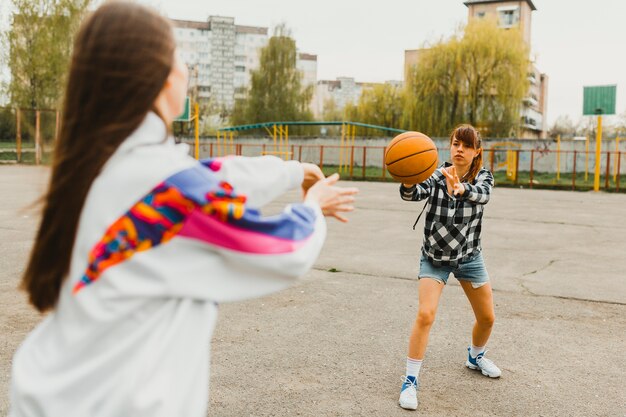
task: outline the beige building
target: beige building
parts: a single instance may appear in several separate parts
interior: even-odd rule
[[[532,0],[511,1],[507,0],[467,0],[463,3],[468,7],[468,21],[489,17],[495,17],[500,27],[506,29],[517,27],[521,29],[523,38],[530,46],[532,21],[532,12],[537,10]],[[546,113],[547,109],[547,95],[548,77],[545,73],[541,73],[530,59],[528,75],[529,90],[521,105],[520,136],[526,138],[545,138],[547,131]],[[405,62],[404,71],[406,80],[410,71],[419,61],[420,56],[424,51],[424,49],[405,50]]]
[[[299,52],[296,65],[297,69],[302,73],[302,84],[305,86],[315,86],[317,82],[317,55]]]
[[[468,7],[468,21],[475,18],[496,17],[500,27],[505,28],[520,27],[524,39],[530,46],[531,36],[531,13],[537,9],[531,0],[518,1],[496,0],[467,0],[463,3]]]

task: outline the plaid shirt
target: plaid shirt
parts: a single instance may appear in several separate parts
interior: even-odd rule
[[[460,263],[468,260],[481,250],[481,244],[480,240],[483,210],[484,206],[489,200],[494,181],[493,175],[483,166],[472,183],[464,183],[465,191],[462,196],[450,196],[447,191],[446,179],[439,168],[427,180],[419,184],[408,187],[400,186],[400,192],[402,199],[409,201],[419,201],[428,198],[426,218],[424,228],[424,235],[422,252],[437,266],[456,266]],[[447,161],[442,167],[452,166]]]

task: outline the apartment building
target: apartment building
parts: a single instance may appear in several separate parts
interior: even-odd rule
[[[245,89],[249,84],[251,71],[259,66],[260,51],[268,42],[268,28],[235,25],[234,17],[210,16],[207,21],[172,20],[178,48],[182,59],[188,66],[190,70],[190,88],[199,101],[205,100],[220,108],[232,109],[235,99],[245,93]]]

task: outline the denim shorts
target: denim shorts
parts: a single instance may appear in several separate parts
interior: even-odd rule
[[[456,267],[450,266],[443,266],[439,267],[434,265],[423,253],[420,260],[420,269],[418,279],[427,278],[436,280],[446,285],[450,273],[453,273],[457,280],[470,282],[473,288],[478,288],[489,282],[489,276],[485,266],[481,251],[467,261],[459,263]]]

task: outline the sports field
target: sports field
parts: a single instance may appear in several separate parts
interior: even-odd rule
[[[397,403],[405,362],[408,337],[417,307],[417,258],[423,232],[410,229],[422,204],[401,201],[395,183],[355,182],[361,191],[347,226],[330,219],[327,243],[313,271],[293,288],[266,298],[221,306],[221,314],[212,347],[210,416],[538,416],[553,417],[626,416],[626,194],[593,193],[496,188],[486,210],[483,233],[484,254],[494,289],[497,319],[487,355],[504,371],[500,380],[491,380],[464,367],[472,322],[472,311],[459,285],[452,278],[443,295],[422,370],[418,412],[400,410]],[[36,199],[46,186],[48,168],[28,166],[0,166],[0,329],[0,416],[7,413],[11,358],[20,341],[40,319],[16,287],[30,249],[38,217],[33,211],[22,210]],[[285,202],[298,196],[295,192],[268,207],[267,213],[274,212]]]

